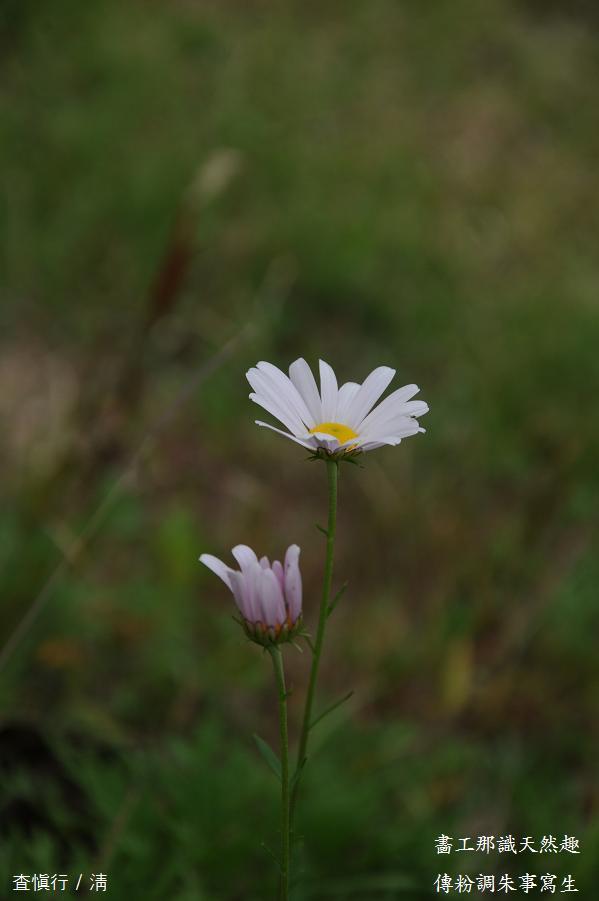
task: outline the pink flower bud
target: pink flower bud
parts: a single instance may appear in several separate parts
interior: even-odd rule
[[[231,550],[240,568],[236,571],[211,554],[202,554],[199,560],[224,581],[233,594],[247,634],[251,639],[263,645],[287,641],[301,628],[302,606],[302,584],[299,563],[300,547],[291,544],[286,553],[284,567],[278,559],[271,564],[267,557],[258,558],[252,549],[245,545],[238,545]]]

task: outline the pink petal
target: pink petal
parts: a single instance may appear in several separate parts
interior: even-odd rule
[[[282,564],[278,559],[273,562],[272,569],[278,580],[282,590],[284,590],[284,572]]]
[[[299,561],[300,549],[298,545],[294,544],[289,547],[285,556],[285,596],[288,607],[292,624],[298,619],[302,611],[302,586],[301,573],[299,567]]]
[[[282,591],[278,581],[272,570],[261,570],[259,585],[259,601],[262,614],[261,618],[263,623],[269,627],[273,627],[283,624],[286,618],[286,613],[284,600]]]
[[[239,544],[232,549],[232,553],[239,565],[242,571],[247,569],[254,564],[258,562],[255,552],[247,545]]]
[[[198,559],[212,571],[231,589],[230,574],[234,571],[220,560],[211,554],[202,554]]]
[[[253,608],[250,602],[250,598],[248,594],[246,580],[242,573],[233,570],[231,577],[231,586],[237,606],[243,618],[251,623],[255,621]]]

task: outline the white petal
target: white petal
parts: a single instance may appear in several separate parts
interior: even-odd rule
[[[239,565],[242,571],[250,568],[254,564],[258,563],[257,557],[254,551],[247,545],[239,544],[232,549],[232,553]]]
[[[249,398],[251,400],[266,411],[270,413],[291,431],[298,434],[305,433],[305,428],[299,426],[297,422],[287,416],[286,412],[281,409],[279,405],[266,398],[263,394],[250,393]]]
[[[402,439],[389,438],[391,439],[382,439],[378,441],[367,441],[359,447],[362,452],[367,452],[385,446],[396,446],[400,444]]]
[[[347,440],[339,444],[339,448],[346,449],[360,446],[361,435],[358,438],[354,437]]]
[[[320,379],[322,406],[322,422],[331,422],[336,413],[337,407],[338,389],[336,376],[331,366],[322,360],[319,360]]]
[[[378,431],[370,428],[366,433],[361,435],[358,444],[362,449],[370,450],[375,443],[377,446],[386,445],[396,445],[400,443],[402,439],[413,436],[424,430],[419,426],[417,420],[405,416],[402,421],[394,424],[392,430],[387,434],[383,431]]]
[[[257,366],[258,371],[268,377],[272,382],[278,394],[284,399],[286,404],[290,405],[300,420],[307,426],[311,418],[309,410],[302,396],[288,376],[277,367],[270,363],[265,361],[260,361]]]
[[[313,437],[318,439],[320,443],[324,442],[326,447],[330,446],[335,447],[339,446],[340,443],[338,439],[327,432],[322,432],[318,431],[312,433]]]
[[[247,370],[246,377],[256,393],[262,394],[276,402],[292,416],[302,423],[298,403],[303,404],[296,390],[286,375],[273,366],[271,371],[256,367]]]
[[[310,368],[307,363],[303,358],[299,358],[292,363],[289,368],[289,377],[303,399],[311,417],[311,421],[306,423],[307,427],[309,428],[323,421],[321,400],[314,377]]]
[[[387,423],[388,428],[384,429],[367,429],[365,434],[370,435],[374,432],[382,433],[386,432],[387,434],[394,435],[401,437],[407,437],[416,433],[421,430],[418,420],[410,416],[400,416],[392,420]]]
[[[347,382],[340,387],[338,395],[337,408],[334,421],[343,424],[346,422],[347,417],[352,401],[360,387],[359,383],[351,382]]]
[[[415,434],[418,429],[418,421],[410,417],[401,416],[386,421],[380,425],[376,424],[362,429],[360,434],[360,438],[365,440],[378,439],[379,436],[396,435],[399,437],[404,437],[409,434]]]
[[[395,374],[395,370],[382,365],[370,373],[356,394],[350,406],[347,418],[347,424],[358,432],[360,424],[392,380]]]
[[[389,436],[400,438],[408,437],[417,433],[420,429],[418,421],[411,417],[401,416],[393,420],[384,423],[383,427],[369,427],[361,432],[360,439],[365,441],[382,440]]]
[[[402,407],[420,390],[417,385],[411,384],[398,389],[393,392],[386,398],[365,418],[361,424],[361,431],[363,431],[372,425],[376,427],[388,419],[392,418],[398,413],[402,413]]]
[[[275,427],[268,423],[259,420],[255,421],[258,425],[272,430],[284,436],[309,449],[314,449],[317,443],[305,440]]]
[[[339,451],[340,447],[338,440],[329,436],[328,436],[327,440],[319,439],[318,446],[324,449],[330,453],[335,454]]]
[[[255,391],[254,395],[250,393],[250,398],[273,414],[288,428],[295,433],[305,431],[305,425],[297,413],[292,402],[278,386],[267,376],[255,369],[248,372],[247,377]]]
[[[418,400],[420,401],[411,401],[402,405],[401,414],[413,417],[418,417],[424,415],[429,412],[429,405],[424,401]]]
[[[234,571],[229,567],[213,555],[204,553],[198,559],[220,578],[231,590],[230,574]]]

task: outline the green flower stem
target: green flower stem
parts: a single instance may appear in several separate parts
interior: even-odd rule
[[[319,618],[312,657],[312,661],[301,732],[298,749],[298,754],[291,798],[291,814],[292,822],[296,803],[299,779],[299,775],[307,754],[309,736],[312,720],[312,711],[326,624],[329,614],[333,568],[334,545],[336,530],[338,483],[338,461],[331,457],[326,460],[328,483],[328,518],[326,555],[322,595]]]
[[[282,655],[279,645],[272,645],[269,649],[272,657],[278,692],[279,708],[280,737],[281,781],[281,841],[280,884],[279,897],[280,901],[288,901],[290,861],[290,803],[289,780],[289,750],[287,716],[287,696]]]

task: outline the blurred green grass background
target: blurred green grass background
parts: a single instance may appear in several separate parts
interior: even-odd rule
[[[379,363],[398,368],[397,385],[417,381],[430,405],[426,433],[342,471],[336,580],[350,585],[331,623],[320,691],[321,706],[352,688],[355,698],[320,727],[303,785],[294,900],[429,898],[437,872],[465,872],[462,858],[434,854],[436,835],[577,835],[581,857],[542,861],[535,871],[572,872],[589,899],[599,876],[599,827],[597,781],[597,558],[599,326],[598,19],[593,4],[460,0],[344,2],[58,2],[2,3],[0,106],[0,255],[1,584],[0,869],[7,898],[14,873],[107,873],[112,898],[264,901],[275,893],[273,864],[260,842],[277,847],[277,788],[251,743],[253,730],[277,742],[272,672],[258,650],[243,641],[222,586],[196,562],[203,550],[223,557],[241,540],[274,557],[294,540],[302,547],[307,622],[315,625],[324,543],[313,525],[326,517],[326,474],[293,445],[256,427],[243,373],[260,358],[284,367],[299,356],[330,361],[342,380],[361,380]],[[288,651],[292,724],[300,720],[308,660]],[[467,872],[505,871],[501,856],[471,856]],[[515,859],[511,872],[534,871],[535,859]]]

